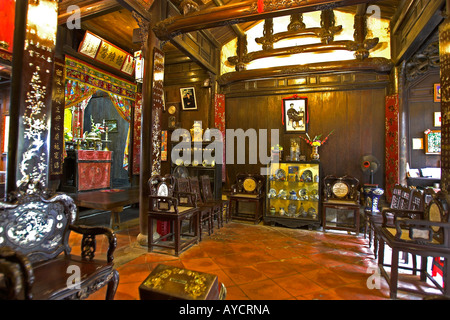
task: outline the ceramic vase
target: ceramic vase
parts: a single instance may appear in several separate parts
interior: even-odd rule
[[[318,148],[320,147],[317,146],[312,146],[312,150],[311,159],[314,160],[319,160],[319,156],[320,157],[318,152]]]

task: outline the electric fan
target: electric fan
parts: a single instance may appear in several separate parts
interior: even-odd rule
[[[369,172],[370,176],[370,184],[373,184],[373,177],[374,173],[378,170],[378,168],[380,165],[380,163],[376,157],[372,155],[366,155],[361,158],[361,168],[364,173]]]

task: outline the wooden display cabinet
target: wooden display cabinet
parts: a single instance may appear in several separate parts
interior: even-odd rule
[[[264,216],[264,222],[271,225],[278,224],[287,227],[297,227],[308,226],[309,230],[315,227],[320,227],[321,221],[321,166],[319,161],[311,161],[307,162],[282,162],[269,165],[269,175],[267,176],[266,191],[266,208]]]

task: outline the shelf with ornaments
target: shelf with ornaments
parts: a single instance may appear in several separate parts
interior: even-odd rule
[[[288,227],[300,227],[307,226],[311,229],[320,226],[321,198],[321,167],[319,161],[291,161],[287,162],[273,163],[269,165],[268,169],[266,197],[266,211],[264,217],[265,223],[273,225],[277,224]]]

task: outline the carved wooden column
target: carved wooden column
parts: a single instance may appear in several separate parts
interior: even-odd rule
[[[146,246],[148,242],[148,196],[150,193],[148,182],[152,174],[152,152],[153,154],[152,141],[153,137],[152,132],[152,124],[154,120],[154,112],[153,108],[154,102],[154,94],[152,88],[153,68],[153,56],[154,48],[159,46],[159,41],[151,30],[151,23],[154,21],[159,21],[161,14],[161,2],[157,1],[152,5],[150,13],[152,17],[153,21],[146,20],[136,13],[132,14],[137,21],[141,30],[142,50],[144,58],[144,78],[142,86],[142,99],[141,122],[141,142],[140,165],[140,183],[139,188],[140,192],[139,199],[139,210],[140,232],[137,238],[138,243],[143,246]]]
[[[16,1],[18,18],[17,23],[24,24],[17,27],[18,38],[14,40],[13,65],[11,105],[18,113],[11,114],[11,127],[14,131],[11,135],[8,162],[7,192],[14,190],[16,186],[28,184],[28,192],[33,192],[38,185],[47,188],[49,168],[49,147],[48,142],[51,123],[52,87],[52,77],[54,64],[58,11],[58,0],[29,0],[26,8],[22,7],[26,1]],[[24,39],[22,31],[26,25]]]
[[[441,189],[445,190],[449,190],[450,178],[450,20],[449,15],[450,11],[449,4],[450,1],[447,1],[447,17],[442,23],[439,28],[439,45],[440,67],[441,100],[441,180]]]

